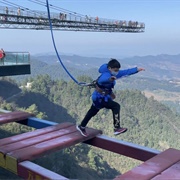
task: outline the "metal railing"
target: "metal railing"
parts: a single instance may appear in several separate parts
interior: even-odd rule
[[[21,65],[30,64],[30,56],[29,52],[5,52],[5,58],[4,56],[1,60],[0,58],[0,66],[16,65]]]
[[[100,18],[98,16],[94,17],[89,16],[85,15],[81,15],[74,13],[69,13],[61,12],[57,13],[51,12],[51,19],[56,20],[63,22],[75,22],[80,23],[97,24],[102,25],[100,24],[113,25],[120,27],[139,28],[145,29],[145,24],[141,22],[130,20],[129,21],[125,20],[112,19]],[[47,12],[43,11],[38,11],[23,9],[7,7],[4,7],[0,6],[0,21],[3,23],[7,23],[7,21],[10,21],[11,22],[12,17],[17,19],[17,22],[22,21],[28,21],[27,17],[28,18],[33,18],[34,21],[38,20],[41,23],[47,23],[48,15],[47,17]],[[23,17],[25,18],[26,16],[26,19],[22,19]],[[30,22],[25,22],[28,23]]]

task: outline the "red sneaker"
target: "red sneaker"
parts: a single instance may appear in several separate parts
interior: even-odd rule
[[[114,129],[114,135],[118,135],[127,131],[127,128],[120,128],[122,127]]]

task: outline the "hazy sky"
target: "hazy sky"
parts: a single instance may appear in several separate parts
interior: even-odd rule
[[[132,20],[142,22],[144,22],[146,27],[144,33],[113,33],[91,32],[81,32],[59,31],[54,31],[54,34],[57,48],[60,53],[70,53],[80,55],[95,56],[100,55],[106,57],[125,57],[139,55],[137,56],[166,54],[180,54],[180,0],[49,0],[50,4],[81,14],[95,17],[122,20]],[[50,31],[38,30],[20,30],[0,29],[1,34],[0,45],[4,50],[11,51],[28,51],[32,54],[48,52],[54,52],[54,50],[51,39]],[[33,10],[37,10],[46,11],[46,7],[31,2],[27,0],[7,0]],[[6,6],[1,2],[5,2],[2,0],[0,2],[0,6]],[[59,12],[51,9],[51,12]],[[42,2],[46,2],[46,0],[39,0]]]

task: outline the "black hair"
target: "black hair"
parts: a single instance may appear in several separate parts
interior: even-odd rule
[[[112,68],[121,68],[121,65],[118,60],[114,59],[111,59],[108,63],[108,69],[109,67]]]

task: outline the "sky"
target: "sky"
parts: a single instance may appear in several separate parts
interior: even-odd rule
[[[74,54],[83,56],[104,57],[110,57],[115,58],[152,55],[167,54],[173,55],[180,54],[180,23],[179,19],[180,15],[180,0],[49,0],[49,4],[77,13],[94,17],[122,20],[132,20],[145,23],[145,33],[119,33],[97,32],[86,32],[78,31],[80,32],[66,31],[54,31],[54,36],[58,52],[62,54]],[[52,44],[50,30],[34,30],[0,29],[1,34],[0,45],[5,51],[27,51],[34,55],[35,54],[54,52],[54,48]],[[46,7],[28,0],[8,0],[8,2],[12,2],[18,5],[34,10],[47,11]],[[7,6],[3,4],[4,0],[0,0],[0,6]],[[35,1],[46,2],[46,0],[32,0]],[[52,10],[50,11],[53,12],[58,13],[58,11]]]

